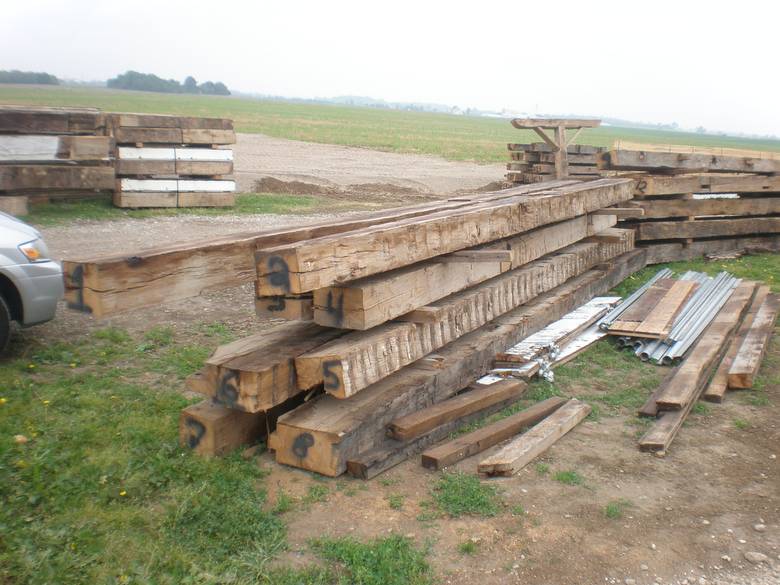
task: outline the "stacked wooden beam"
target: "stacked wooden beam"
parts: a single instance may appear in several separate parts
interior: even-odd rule
[[[98,109],[34,108],[12,106],[0,106],[0,210],[17,215],[26,215],[28,199],[47,201],[51,198],[60,198],[94,196],[112,190],[114,186],[114,171],[112,163],[113,143],[109,137],[103,136],[105,121]]]
[[[416,213],[398,213],[398,220],[374,223],[332,235],[306,237],[258,249],[255,254],[259,311],[265,315],[271,302],[281,308],[272,314],[298,319],[267,333],[262,333],[218,349],[200,373],[190,379],[190,388],[209,397],[213,406],[263,416],[287,401],[312,397],[292,411],[280,416],[268,441],[278,461],[334,477],[348,470],[359,477],[370,477],[443,438],[464,422],[501,408],[520,398],[524,385],[504,385],[486,390],[469,385],[491,368],[495,354],[614,285],[644,264],[644,254],[633,251],[633,232],[611,228],[618,219],[602,209],[630,199],[631,180],[605,179],[587,183],[563,182],[517,188],[463,198]],[[418,411],[440,403],[436,410],[415,416]],[[443,402],[462,393],[454,402]]]
[[[704,152],[700,149],[686,153],[684,146],[671,152],[657,152],[648,146],[640,146],[648,150],[612,149],[599,155],[599,167],[606,172],[634,172],[635,186],[633,207],[638,211],[637,216],[626,215],[625,227],[634,227],[637,231],[637,241],[652,248],[650,262],[661,262],[688,259],[707,254],[714,255],[748,249],[780,250],[780,154],[755,152],[753,157],[744,151],[738,156],[733,153]]]
[[[114,202],[116,206],[128,208],[159,207],[200,207],[233,206],[235,199],[235,183],[232,179],[233,167],[233,151],[224,146],[235,143],[232,121],[227,119],[131,114],[108,114],[107,129],[118,145],[116,167],[117,180]]]
[[[507,182],[512,185],[548,181],[555,177],[555,155],[551,146],[543,142],[526,144],[517,144],[511,143],[507,145],[510,153],[510,161],[507,165],[508,172],[506,176]],[[605,149],[588,145],[569,145],[567,149],[568,167],[568,175],[574,178],[583,179],[591,179],[600,177],[600,173],[597,165],[598,155]]]

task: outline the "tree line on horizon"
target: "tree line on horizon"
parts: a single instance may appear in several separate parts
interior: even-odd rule
[[[183,83],[173,79],[165,79],[153,74],[128,71],[106,81],[107,88],[141,91],[202,95],[231,95],[230,91],[224,83],[208,81],[198,83],[194,77],[188,76]],[[0,70],[0,83],[13,84],[59,85],[60,81],[56,76],[43,72],[34,72],[15,70]]]

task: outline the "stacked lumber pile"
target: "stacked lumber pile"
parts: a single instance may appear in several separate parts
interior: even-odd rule
[[[507,183],[511,185],[533,183],[555,179],[555,154],[551,146],[544,142],[537,143],[523,144],[508,143],[511,161],[507,164],[508,172],[506,176]],[[597,162],[599,153],[604,152],[603,148],[587,145],[569,145],[567,149],[568,167],[568,175],[574,178],[583,179],[592,179],[601,177]]]
[[[769,288],[754,282],[743,281],[730,291],[730,295],[698,339],[687,357],[639,411],[640,416],[656,417],[656,421],[639,441],[640,450],[665,453],[681,428],[685,419],[700,398],[716,402],[721,402],[727,388],[744,388],[751,387],[772,333],[780,304],[778,296],[769,294]]]
[[[634,201],[629,206],[637,209],[637,216],[626,215],[623,227],[634,227],[637,232],[637,240],[641,245],[650,247],[650,263],[689,259],[705,255],[727,254],[742,250],[780,250],[780,154],[741,150],[738,154],[727,151],[666,147],[664,151],[645,145],[624,145],[599,154],[599,167],[605,172],[629,173],[635,180]]]
[[[225,146],[235,143],[235,135],[231,120],[225,119],[118,113],[107,115],[107,132],[115,139],[117,146],[116,171],[117,179],[114,201],[115,206],[126,208],[172,207],[221,207],[234,205],[233,151]]]
[[[99,110],[90,109],[25,107],[17,106],[0,106],[0,210],[16,215],[26,215],[28,199],[45,202],[52,198],[63,198],[93,196],[110,192],[114,187],[114,170],[112,162],[113,144],[109,137],[103,136],[105,121]]]
[[[203,453],[221,452],[255,439],[275,426],[267,441],[279,462],[331,476],[348,472],[367,479],[448,436],[457,427],[520,399],[526,383],[502,379],[486,388],[473,383],[491,369],[496,353],[535,332],[615,284],[644,265],[644,252],[633,250],[633,232],[612,227],[618,219],[608,208],[631,197],[631,180],[603,179],[590,182],[562,181],[458,198],[426,208],[418,206],[338,232],[279,236],[277,244],[271,235],[255,253],[257,312],[287,318],[290,323],[219,348],[189,383],[191,389],[208,397],[206,402],[182,412],[182,441]],[[228,438],[222,428],[238,418],[246,419],[245,434]]]

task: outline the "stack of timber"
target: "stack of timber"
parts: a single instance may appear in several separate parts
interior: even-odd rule
[[[613,228],[618,218],[606,209],[631,197],[631,180],[604,179],[590,182],[560,181],[453,199],[425,210],[418,206],[390,218],[350,229],[259,247],[255,253],[257,305],[259,314],[286,317],[291,322],[218,349],[200,372],[188,381],[191,389],[208,397],[210,408],[222,409],[226,419],[233,410],[264,418],[274,408],[288,409],[296,399],[304,403],[279,417],[267,441],[280,462],[334,477],[347,471],[367,479],[447,437],[458,426],[517,401],[526,387],[524,381],[500,380],[486,388],[473,383],[491,369],[496,353],[524,338],[606,290],[645,264],[645,253],[633,250],[633,231]]]
[[[109,192],[114,188],[113,141],[104,135],[105,118],[98,110],[86,109],[0,106],[0,210],[16,215],[26,215],[29,201],[47,201],[51,198],[78,198],[95,196]]]
[[[107,115],[107,131],[117,142],[115,206],[126,208],[163,207],[222,207],[234,205],[233,151],[225,146],[235,143],[235,135],[231,119],[205,118],[120,113]]]
[[[551,146],[543,142],[538,143],[522,144],[511,143],[507,145],[511,159],[507,166],[506,179],[509,185],[532,183],[550,180],[555,177],[555,154]],[[601,177],[597,162],[599,153],[604,152],[603,148],[587,145],[569,145],[567,149],[568,167],[568,175],[574,178],[583,179],[593,179]]]
[[[777,299],[756,283],[746,281],[739,284],[700,337],[687,357],[639,411],[640,416],[653,416],[657,419],[638,443],[641,451],[666,452],[695,404],[702,396],[716,402],[722,400],[725,388],[718,389],[723,375],[728,386],[732,381],[732,374],[739,370],[754,372],[758,369],[763,351],[769,338],[765,325],[770,318],[774,322],[778,306]]]
[[[666,148],[663,152],[650,146],[624,144],[599,155],[599,167],[605,172],[631,173],[635,180],[634,201],[628,205],[638,212],[633,217],[627,211],[622,226],[636,228],[638,244],[652,248],[649,253],[650,263],[689,259],[707,255],[717,256],[755,250],[780,251],[780,154],[745,151],[731,152],[720,149],[711,152],[691,147]]]

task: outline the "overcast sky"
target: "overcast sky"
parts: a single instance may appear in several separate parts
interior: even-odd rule
[[[234,90],[295,97],[368,96],[394,101],[435,102],[468,107],[547,113],[597,115],[729,131],[780,135],[780,44],[778,34],[780,3],[772,1],[634,1],[626,0],[440,2],[396,0],[390,2],[322,0],[317,1],[145,0],[118,2],[108,0],[3,0],[0,18],[0,68],[45,71],[68,79],[103,80],[130,69],[181,80],[191,73],[198,81],[221,80]]]

